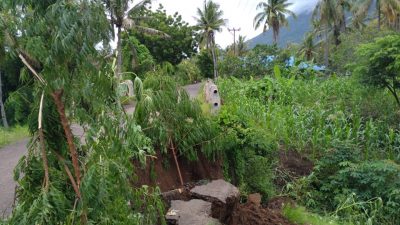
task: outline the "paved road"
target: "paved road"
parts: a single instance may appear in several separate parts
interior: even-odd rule
[[[8,215],[12,211],[12,207],[14,198],[14,194],[16,183],[13,178],[13,170],[16,165],[21,157],[25,154],[27,150],[26,146],[28,142],[28,138],[24,140],[18,142],[0,149],[0,218],[4,215]]]
[[[27,147],[28,139],[23,140],[0,149],[0,218],[4,215],[8,215],[11,213],[13,204],[15,187],[16,183],[13,179],[13,170],[17,164],[19,160],[27,151]],[[201,85],[199,82],[198,84],[190,85],[184,87],[184,88],[192,99],[196,98],[199,92]],[[80,138],[84,144],[84,132],[82,128],[78,125],[73,124],[71,127],[73,132],[76,137]],[[134,107],[129,107],[129,112],[133,113]]]
[[[191,99],[195,99],[198,95],[199,91],[200,91],[201,83],[198,83],[196,84],[184,86],[184,88],[188,93]]]

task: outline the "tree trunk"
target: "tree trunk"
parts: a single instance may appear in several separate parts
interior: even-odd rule
[[[6,116],[3,100],[2,89],[1,70],[0,73],[0,108],[2,119],[3,125],[5,128],[9,128],[9,127]]]
[[[117,61],[116,76],[118,79],[119,82],[121,77],[122,71],[122,49],[121,32],[121,28],[122,27],[118,26],[117,37]]]
[[[335,46],[337,46],[341,43],[339,38],[340,36],[340,29],[338,25],[334,25],[334,29],[333,33],[335,41]]]
[[[66,137],[73,166],[75,174],[78,187],[80,186],[80,168],[78,158],[78,154],[76,148],[75,149],[74,139],[68,120],[65,113],[65,107],[63,102],[62,101],[63,90],[57,90],[51,94],[53,98],[57,108],[64,131]]]
[[[381,27],[381,7],[380,0],[377,0],[377,6],[378,20],[378,31],[380,31]]]
[[[329,66],[329,39],[328,28],[327,26],[325,33],[325,43],[324,58],[324,63],[326,67],[326,70]]]
[[[277,40],[278,36],[277,32],[274,28],[273,31],[273,44],[277,45],[275,44],[277,44]]]
[[[342,18],[342,21],[340,25],[340,30],[343,34],[346,30],[347,28],[346,20],[346,16],[345,13],[344,13],[343,13]],[[343,11],[344,12],[345,12],[345,10],[344,8]]]
[[[214,67],[214,78],[215,80],[218,76],[217,60],[216,54],[215,51],[215,44],[213,44],[213,46],[211,48],[212,55]]]

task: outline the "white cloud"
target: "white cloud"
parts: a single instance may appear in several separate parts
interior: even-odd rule
[[[233,42],[233,35],[226,29],[229,27],[241,28],[240,35],[246,36],[247,39],[251,39],[261,33],[261,29],[255,31],[253,27],[253,19],[257,12],[256,6],[261,0],[213,0],[219,4],[224,13],[224,16],[228,21],[227,27],[224,27],[222,32],[216,35],[216,42],[223,47],[225,47]],[[196,15],[197,8],[201,7],[204,3],[204,0],[153,0],[153,8],[158,8],[158,4],[162,3],[168,14],[172,14],[176,12],[182,15],[183,19],[191,24],[194,24],[194,18]],[[297,13],[307,10],[312,10],[318,0],[289,0],[294,3],[290,8]]]

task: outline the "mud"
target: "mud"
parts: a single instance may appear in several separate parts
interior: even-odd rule
[[[148,185],[151,186],[157,186],[164,192],[176,189],[183,188],[181,184],[175,162],[171,154],[162,154],[158,152],[155,159],[151,159],[144,168],[137,162],[133,162],[136,169],[135,173],[137,179],[135,179],[134,186]],[[199,160],[195,161],[189,161],[184,158],[178,156],[178,160],[184,183],[191,183],[203,180],[214,180],[223,178],[222,164],[220,159],[212,162],[207,159],[203,155],[199,155]]]
[[[232,225],[296,225],[289,222],[281,213],[281,212],[262,207],[249,202],[245,204],[239,204],[232,213],[231,217],[223,224]]]
[[[307,157],[303,156],[299,153],[297,151],[289,150],[287,151],[280,151],[279,157],[280,161],[280,167],[291,173],[295,176],[299,177],[308,175],[312,172],[313,168],[313,163]]]
[[[287,183],[292,182],[297,179],[304,176],[308,176],[312,172],[313,168],[313,162],[306,157],[302,155],[296,151],[292,150],[286,150],[282,149],[279,153],[279,163],[276,171],[274,183],[278,188],[282,189]]]

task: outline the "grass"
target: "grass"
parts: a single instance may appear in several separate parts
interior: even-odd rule
[[[341,223],[336,220],[336,219],[325,216],[321,216],[313,213],[308,212],[304,207],[296,206],[297,207],[285,206],[283,210],[284,215],[290,222],[301,225],[351,225],[347,223]]]
[[[8,129],[0,128],[0,147],[3,147],[9,144],[25,138],[29,136],[29,134],[28,130],[26,126],[18,126]]]

